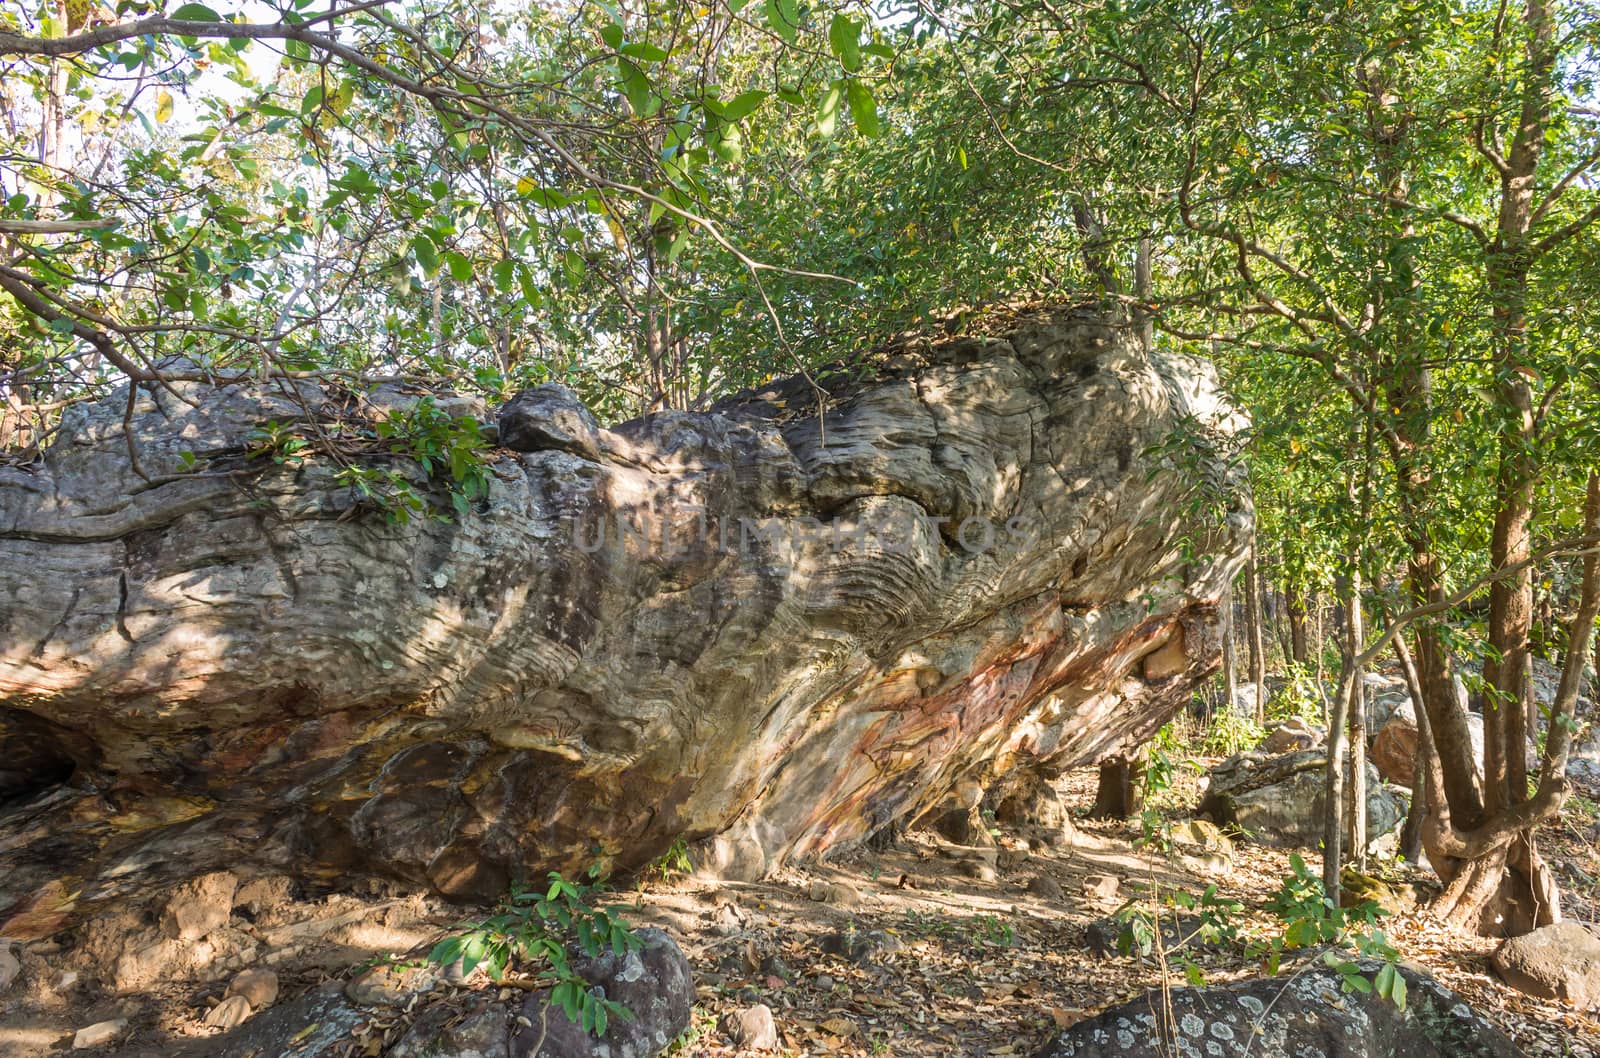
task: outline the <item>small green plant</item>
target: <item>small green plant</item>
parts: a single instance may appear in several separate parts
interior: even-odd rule
[[[269,458],[273,463],[297,468],[303,465],[312,453],[312,447],[309,441],[300,435],[295,424],[270,420],[253,428],[245,437],[246,450],[249,456]]]
[[[996,946],[1009,947],[1015,943],[1015,932],[1011,924],[993,914],[978,914],[971,917],[971,932],[974,939]]]
[[[404,470],[357,460],[375,454],[404,457],[417,465],[430,482],[445,484],[456,516],[465,516],[488,492],[489,474],[484,455],[486,446],[480,425],[472,418],[454,416],[438,406],[431,396],[423,396],[409,407],[392,412],[375,424],[342,420],[321,425],[271,420],[255,427],[245,438],[248,455],[267,458],[279,465],[300,468],[320,453],[339,465],[334,479],[354,492],[362,504],[381,511],[390,522],[400,525],[433,512],[432,502]],[[193,455],[179,465],[184,472],[194,469]]]
[[[1267,702],[1266,714],[1269,720],[1284,720],[1301,719],[1311,723],[1320,722],[1327,706],[1313,668],[1306,664],[1288,662],[1285,686]]]
[[[607,949],[619,955],[642,945],[617,908],[600,909],[591,905],[603,889],[598,883],[599,865],[589,869],[587,882],[571,883],[558,872],[551,872],[547,889],[514,888],[495,914],[441,940],[427,955],[430,962],[446,967],[459,961],[465,974],[482,965],[493,980],[501,981],[507,968],[518,962],[553,980],[551,1000],[590,1035],[603,1035],[612,1019],[629,1020],[633,1015],[622,1005],[592,993],[588,985],[571,966],[568,949],[573,946],[592,958]]]
[[[659,856],[644,867],[641,872],[643,876],[665,881],[692,873],[694,868],[685,839],[680,836]]]
[[[1179,960],[1190,983],[1199,986],[1205,979],[1198,965],[1180,951],[1193,942],[1209,944],[1231,944],[1239,938],[1239,929],[1234,920],[1244,911],[1241,902],[1220,898],[1217,885],[1211,884],[1198,896],[1180,890],[1167,893],[1161,902],[1142,903],[1128,902],[1113,915],[1122,928],[1116,940],[1117,950],[1124,955],[1137,954],[1142,958],[1148,958],[1154,950],[1160,916],[1157,908],[1163,903],[1175,912],[1189,912],[1189,920],[1183,924],[1186,931],[1176,937]]]
[[[480,425],[473,418],[453,416],[436,405],[432,397],[424,396],[409,407],[392,413],[375,425],[376,434],[390,449],[413,459],[430,479],[448,475],[451,501],[457,515],[466,516],[472,503],[487,495],[489,475],[482,455],[486,446]]]
[[[912,908],[906,908],[906,931],[916,936],[953,936],[956,931],[955,925],[946,914],[920,911]]]
[[[1400,955],[1377,924],[1379,918],[1388,913],[1371,900],[1344,908],[1326,894],[1321,878],[1312,873],[1299,853],[1290,855],[1291,873],[1266,907],[1285,924],[1281,932],[1258,947],[1257,953],[1267,957],[1269,972],[1277,973],[1285,951],[1326,945],[1323,961],[1340,975],[1345,992],[1374,992],[1404,1010],[1407,984],[1395,968]],[[1378,972],[1369,980],[1356,959],[1375,960],[1382,964]]]
[[[1200,745],[1201,752],[1208,755],[1227,756],[1253,748],[1259,744],[1265,733],[1261,726],[1252,719],[1234,712],[1231,708],[1223,708],[1215,714],[1206,729]]]

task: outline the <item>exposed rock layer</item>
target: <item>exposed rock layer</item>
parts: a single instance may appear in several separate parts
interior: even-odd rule
[[[1212,445],[1231,425],[1204,364],[1168,354],[1144,355],[1127,330],[1084,310],[1021,318],[1007,335],[901,349],[869,380],[837,387],[820,422],[809,383],[791,380],[698,414],[666,413],[603,430],[559,391],[543,389],[507,407],[500,436],[534,451],[495,450],[488,495],[463,516],[393,524],[363,506],[326,457],[292,467],[245,454],[254,427],[349,415],[351,399],[313,383],[216,389],[192,382],[137,395],[130,420],[145,481],[132,468],[122,426],[127,393],[70,413],[39,465],[0,468],[0,756],[38,767],[0,776],[14,803],[8,828],[33,852],[0,888],[0,915],[63,861],[62,828],[14,805],[72,767],[105,796],[55,808],[97,835],[84,878],[159,879],[195,849],[304,870],[389,872],[464,897],[493,897],[513,875],[584,866],[598,847],[624,864],[648,861],[677,837],[716,838],[707,854],[726,871],[756,876],[789,857],[817,855],[923,813],[965,780],[985,784],[1020,766],[1049,772],[1094,762],[1146,739],[1218,664],[1220,599],[1249,535],[1249,502]],[[425,485],[414,463],[387,464]]]

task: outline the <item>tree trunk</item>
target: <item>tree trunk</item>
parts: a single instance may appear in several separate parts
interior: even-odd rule
[[[1400,851],[1403,858],[1412,863],[1420,863],[1422,848],[1422,825],[1427,813],[1428,787],[1427,777],[1430,759],[1435,756],[1430,727],[1427,723],[1425,710],[1421,708],[1422,690],[1411,652],[1402,633],[1394,638],[1394,648],[1398,658],[1417,720],[1418,734],[1412,781],[1412,796],[1400,841]]]
[[[1285,605],[1290,641],[1290,658],[1296,665],[1305,666],[1309,658],[1309,650],[1306,601],[1301,591],[1293,582],[1286,581],[1284,587]]]
[[[1149,235],[1143,235],[1138,242],[1135,264],[1135,292],[1137,303],[1134,313],[1135,321],[1138,325],[1141,345],[1147,355],[1153,352],[1155,347],[1154,326],[1154,315],[1150,307],[1152,299],[1152,275],[1153,241]]]
[[[1252,545],[1245,573],[1245,595],[1244,599],[1250,678],[1257,689],[1255,719],[1258,724],[1265,724],[1266,687],[1265,654],[1262,612],[1260,604],[1259,573],[1255,547]]]
[[[1113,757],[1101,763],[1096,798],[1090,814],[1093,818],[1126,819],[1140,813],[1143,803],[1143,780],[1145,768],[1145,757],[1142,751]]]
[[[1336,901],[1340,898],[1343,857],[1345,794],[1347,758],[1346,731],[1353,691],[1358,682],[1351,662],[1355,655],[1347,655],[1341,665],[1340,685],[1334,701],[1328,728],[1324,832],[1323,877],[1325,894]]]
[[[1225,698],[1224,709],[1231,715],[1237,700],[1238,688],[1233,621],[1233,602],[1231,588],[1226,596],[1223,608],[1224,616],[1223,641],[1223,669]]]
[[[1534,448],[1539,423],[1529,378],[1527,301],[1532,256],[1529,244],[1536,179],[1550,117],[1555,56],[1555,21],[1549,0],[1528,0],[1523,9],[1524,75],[1519,112],[1500,173],[1500,200],[1494,241],[1487,254],[1485,279],[1492,312],[1496,409],[1501,418],[1495,487],[1496,509],[1490,545],[1491,569],[1516,569],[1490,584],[1489,655],[1485,667],[1483,814],[1492,828],[1503,833],[1529,796],[1525,752],[1525,705],[1529,637],[1533,615],[1532,522],[1536,468]],[[1515,934],[1552,915],[1554,886],[1534,847],[1531,826],[1517,829],[1511,843],[1468,858],[1440,901],[1453,917],[1477,922],[1484,932]]]
[[[1355,666],[1350,676],[1351,686],[1349,693],[1349,729],[1350,745],[1349,786],[1350,856],[1358,868],[1364,870],[1366,865],[1367,828],[1366,803],[1367,799],[1366,764],[1367,759],[1365,690],[1360,666]],[[1365,647],[1365,634],[1361,574],[1358,568],[1352,572],[1348,614],[1348,650],[1352,664]]]

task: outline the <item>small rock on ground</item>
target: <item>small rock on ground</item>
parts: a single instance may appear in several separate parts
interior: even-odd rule
[[[770,1008],[764,1004],[757,1005],[730,1012],[724,1015],[719,1024],[720,1029],[734,1045],[746,1050],[776,1050],[779,1045],[776,1023]]]
[[[818,945],[823,952],[860,964],[874,961],[881,956],[902,951],[904,946],[898,937],[881,930],[856,931],[852,930],[826,934],[819,939]]]
[[[204,1024],[209,1027],[230,1031],[242,1024],[250,1017],[253,1012],[251,1005],[242,995],[230,995],[209,1011],[204,1019]]]
[[[1028,890],[1031,894],[1050,901],[1061,901],[1064,897],[1064,892],[1060,883],[1047,875],[1039,875],[1031,879],[1028,884]]]
[[[646,928],[636,931],[643,947],[620,956],[608,951],[595,958],[573,959],[571,968],[581,978],[630,1011],[630,1019],[612,1019],[605,1034],[597,1041],[552,1002],[549,988],[530,995],[523,1005],[510,1050],[512,1058],[590,1058],[596,1054],[615,1058],[647,1058],[660,1052],[689,1025],[696,992],[689,964],[676,943],[661,929]]]
[[[226,997],[239,996],[244,998],[252,1008],[258,1010],[270,1006],[276,999],[278,992],[278,976],[271,970],[257,968],[243,971],[233,977],[226,991]]]
[[[126,1033],[128,1025],[127,1019],[120,1018],[94,1023],[77,1031],[72,1044],[73,1049],[88,1049],[102,1046],[117,1041]]]
[[[345,988],[345,993],[350,1000],[362,1006],[390,1006],[401,1005],[412,995],[429,990],[436,983],[437,977],[431,970],[423,968],[404,968],[388,965],[380,965],[372,968],[350,981]]]
[[[1402,966],[1399,971],[1407,981],[1408,999],[1405,1010],[1371,993],[1344,993],[1340,976],[1325,967],[1316,967],[1287,978],[1254,979],[1208,989],[1183,988],[1142,997],[1073,1025],[1054,1038],[1035,1058],[1159,1058],[1166,1055],[1317,1055],[1326,1058],[1375,1058],[1384,1054],[1412,1058],[1521,1058],[1522,1053],[1512,1042],[1433,978]],[[1361,968],[1370,981],[1380,967],[1370,962]]]
[[[1090,874],[1083,879],[1083,893],[1086,899],[1097,902],[1108,903],[1115,901],[1120,887],[1120,881],[1115,875],[1107,874]]]

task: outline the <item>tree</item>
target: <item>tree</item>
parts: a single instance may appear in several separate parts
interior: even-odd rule
[[[776,306],[763,305],[763,277],[784,271],[745,252],[731,232],[759,150],[773,166],[838,132],[840,112],[863,133],[877,132],[875,93],[895,52],[848,4],[801,11],[794,2],[535,6],[503,12],[459,0],[340,3],[313,11],[309,0],[285,0],[268,23],[202,5],[123,0],[103,21],[70,22],[52,0],[27,16],[0,15],[9,160],[0,166],[0,290],[9,295],[6,327],[22,356],[8,364],[7,393],[41,415],[67,394],[124,376],[149,385],[174,356],[223,372],[340,371],[355,379],[395,374],[450,377],[493,391],[558,376],[619,411],[692,403],[715,386],[762,377],[791,352],[748,365],[705,356],[719,321],[739,310],[777,320]]]
[[[972,16],[960,31],[997,55],[972,67],[1000,71],[971,85],[982,106],[1005,117],[998,134],[1019,164],[1063,188],[1090,168],[1102,177],[1097,245],[1124,245],[1151,229],[1167,248],[1157,327],[1170,339],[1200,340],[1221,348],[1244,404],[1256,411],[1282,401],[1310,409],[1287,459],[1326,459],[1355,427],[1374,438],[1345,462],[1373,483],[1370,510],[1348,498],[1328,504],[1331,521],[1357,534],[1344,572],[1383,593],[1397,561],[1406,568],[1404,609],[1428,614],[1412,626],[1415,658],[1444,788],[1423,837],[1449,888],[1440,908],[1499,932],[1557,914],[1530,833],[1560,799],[1529,794],[1521,765],[1523,680],[1535,540],[1570,536],[1575,494],[1592,459],[1597,364],[1588,344],[1568,345],[1599,278],[1581,237],[1600,217],[1593,172],[1600,150],[1594,111],[1585,104],[1597,26],[1591,10],[1544,5],[1351,5],[1334,20],[1296,4],[1266,2],[1231,6],[1132,4],[1113,11],[1086,5],[1007,4]],[[1475,568],[1492,599],[1479,647],[1489,660],[1486,692],[1496,699],[1487,785],[1478,783],[1464,705],[1454,694],[1452,647],[1473,618],[1449,613],[1454,583]],[[1349,647],[1340,686],[1348,702],[1367,651]]]

